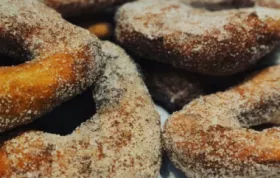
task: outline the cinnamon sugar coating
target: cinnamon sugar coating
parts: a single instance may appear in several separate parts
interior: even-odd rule
[[[0,52],[14,57],[17,59],[28,60],[23,64],[7,67],[0,67],[0,132],[13,128],[20,125],[29,123],[33,120],[52,110],[56,106],[80,93],[89,87],[100,74],[104,62],[102,61],[103,55],[100,44],[97,38],[89,33],[88,31],[70,24],[62,19],[60,15],[53,10],[35,0],[0,0]]]
[[[205,96],[195,100],[178,112],[174,113],[165,124],[163,137],[166,151],[167,151],[173,163],[185,173],[189,177],[253,177],[280,177],[280,131],[278,127],[266,129],[262,131],[256,131],[248,128],[248,127],[264,123],[280,124],[280,65],[276,65],[268,68],[255,74],[243,83],[232,88],[227,91]]]
[[[115,35],[118,42],[126,49],[130,52],[138,56],[167,63],[179,68],[184,68],[189,71],[204,74],[221,76],[234,74],[245,70],[251,67],[263,56],[272,50],[279,41],[280,22],[279,24],[280,11],[266,8],[253,8],[229,10],[217,11],[213,12],[201,9],[196,9],[177,1],[155,0],[156,1],[143,0],[135,2],[129,3],[122,6],[115,17],[117,24]]]
[[[93,89],[93,96],[97,106],[97,112],[94,116],[84,123],[71,134],[66,136],[62,136],[35,131],[25,132],[7,141],[3,141],[3,136],[0,151],[0,177],[84,177],[129,178],[133,177],[142,178],[154,178],[158,175],[161,159],[160,125],[159,116],[144,84],[133,62],[125,53],[122,49],[106,41],[103,46],[103,50],[107,53],[108,57],[104,73],[95,83]]]

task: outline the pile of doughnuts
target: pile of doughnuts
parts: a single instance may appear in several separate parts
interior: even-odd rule
[[[279,128],[271,128],[260,132],[249,128],[253,126],[268,123],[276,125],[280,123],[280,65],[260,69],[260,63],[267,63],[268,57],[263,57],[273,51],[279,43],[280,17],[280,10],[269,1],[259,1],[256,6],[236,9],[235,2],[241,6],[252,4],[239,1],[187,1],[143,0],[125,4],[118,11],[116,15],[116,26],[115,35],[118,42],[130,53],[136,57],[143,69],[146,82],[154,99],[171,111],[181,110],[172,114],[165,124],[163,131],[164,149],[175,166],[183,171],[187,177],[280,177]],[[221,2],[226,2],[227,7],[221,6]],[[156,62],[148,62],[152,59]]]
[[[133,0],[0,0],[0,52],[6,60],[14,60],[22,64],[0,67],[0,165],[0,177],[61,177],[158,178],[162,162],[162,156],[164,151],[176,167],[183,171],[187,177],[280,177],[280,135],[279,128],[275,127],[259,131],[253,130],[252,126],[269,123],[269,124],[280,125],[280,65],[273,63],[274,53],[280,43],[280,10],[278,0],[141,0],[128,2]],[[54,124],[50,126],[59,131],[55,133],[43,129],[37,130],[32,126],[38,124],[42,118],[87,91],[91,91],[94,104],[84,103],[94,107],[95,112],[85,121],[81,118],[77,127],[68,134],[64,135],[59,132],[60,128]],[[166,122],[161,132],[160,116],[152,99],[170,112],[174,112]],[[65,128],[72,123],[71,118],[66,118]],[[45,122],[52,122],[47,116]]]
[[[0,36],[1,52],[19,59],[28,60],[23,65],[0,67],[2,83],[0,93],[1,103],[0,108],[1,132],[28,123],[50,111],[56,106],[78,94],[92,86],[92,92],[96,107],[96,114],[82,124],[69,135],[62,136],[45,132],[28,130],[24,131],[14,131],[2,133],[0,137],[1,142],[0,151],[0,177],[135,177],[156,177],[159,171],[161,159],[160,120],[150,96],[133,62],[120,47],[108,42],[102,42],[88,31],[73,25],[62,19],[61,15],[45,5],[35,0],[2,0],[0,4]]]

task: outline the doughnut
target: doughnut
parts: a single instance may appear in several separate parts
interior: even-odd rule
[[[280,177],[280,144],[279,140],[280,136],[280,131],[279,127],[274,127],[259,131],[254,130],[249,127],[265,123],[280,124],[280,65],[276,65],[262,70],[250,77],[244,82],[226,91],[201,97],[195,100],[186,106],[180,111],[173,114],[165,124],[163,136],[165,148],[174,164],[179,168],[189,177],[238,177],[242,178],[255,177]]]
[[[124,3],[132,0],[38,0],[40,1],[51,7],[55,9],[64,16],[74,16],[86,13],[95,12],[103,10],[106,8],[114,6],[119,4]]]
[[[0,0],[0,53],[8,55],[18,60],[26,61],[25,63],[13,66],[4,66],[0,67],[0,132],[2,132],[20,125],[29,123],[33,120],[52,110],[55,107],[90,87],[95,80],[100,74],[103,68],[103,56],[100,43],[97,38],[89,33],[88,31],[75,26],[63,20],[60,15],[53,10],[35,0]]]
[[[187,104],[196,98],[202,95],[213,93],[218,91],[222,91],[238,83],[245,79],[243,78],[249,74],[243,72],[242,74],[224,77],[217,77],[201,75],[174,68],[168,65],[152,61],[144,60],[138,60],[137,62],[139,63],[142,70],[144,76],[144,80],[148,88],[151,95],[156,102],[172,113],[172,112],[180,110]]]
[[[279,42],[280,20],[279,22],[280,11],[272,9],[258,8],[251,8],[235,10],[211,11],[193,8],[175,0],[173,1],[156,0],[154,1],[143,0],[123,5],[118,11],[115,18],[117,23],[115,33],[118,43],[131,53],[142,58],[155,60],[170,64],[176,68],[183,68],[191,72],[202,74],[221,76],[231,75],[246,70],[254,65],[263,56],[272,50]]]
[[[153,99],[160,105],[166,109],[171,112],[182,109],[183,106],[201,95],[205,95],[205,89],[204,91],[203,83],[197,75],[188,72],[182,71],[178,71],[177,69],[164,65],[156,63],[149,63],[145,64],[140,64],[144,76],[144,80],[146,84]]]
[[[110,43],[105,42],[102,48],[108,56],[104,74],[100,76],[93,86],[93,97],[95,101],[98,112],[69,135],[63,136],[36,131],[28,131],[3,141],[3,136],[1,136],[0,157],[1,162],[0,167],[0,177],[108,177],[121,178],[125,177],[154,178],[158,175],[161,159],[160,123],[158,114],[143,82],[133,62],[125,53],[122,49]]]

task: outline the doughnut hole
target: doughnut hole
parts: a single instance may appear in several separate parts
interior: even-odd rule
[[[30,129],[40,130],[48,133],[52,133],[62,135],[66,135],[70,134],[79,126],[94,115],[96,111],[95,106],[95,104],[92,98],[92,93],[91,89],[88,89],[88,90],[68,101],[57,107],[53,110],[45,115],[39,118],[29,125],[26,126]]]
[[[23,61],[20,61],[16,60],[13,58],[9,56],[2,54],[0,54],[0,66],[10,66],[17,65],[23,63]]]

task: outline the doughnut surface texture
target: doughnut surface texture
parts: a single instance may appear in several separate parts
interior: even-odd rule
[[[272,50],[279,42],[280,20],[279,22],[280,11],[266,8],[254,8],[217,11],[212,12],[206,10],[193,8],[175,0],[174,1],[158,0],[151,1],[147,0],[134,2],[125,4],[118,10],[116,17],[117,25],[115,34],[118,42],[126,49],[130,52],[140,57],[164,62],[172,65],[178,68],[184,68],[192,72],[203,74],[223,76],[230,75],[243,71],[251,67],[263,56]]]
[[[60,15],[53,10],[35,0],[0,0],[0,52],[11,56],[17,59],[27,60],[27,62],[16,66],[4,67],[0,67],[0,132],[10,129],[23,124],[26,124],[50,111],[56,106],[87,89],[100,74],[103,65],[101,47],[98,39],[87,31],[73,25],[63,20]]]
[[[168,120],[165,125],[163,137],[164,137],[165,148],[174,164],[184,172],[189,178],[196,177],[248,177],[253,178],[276,177],[280,177],[280,131],[279,127],[275,127],[259,131],[248,129],[248,127],[265,123],[280,124],[280,64],[266,69],[253,75],[245,82],[226,91],[202,97],[195,100],[178,112],[174,113]]]
[[[97,113],[90,119],[84,123],[71,134],[67,136],[62,136],[35,131],[26,132],[4,142],[1,136],[2,141],[0,149],[0,177],[95,177],[118,178],[156,178],[158,175],[161,159],[160,123],[158,114],[143,82],[139,75],[133,62],[125,53],[122,49],[112,44],[106,42],[103,46],[103,50],[112,57],[108,58],[104,74],[100,77],[94,85],[93,91],[93,95],[97,108]]]

